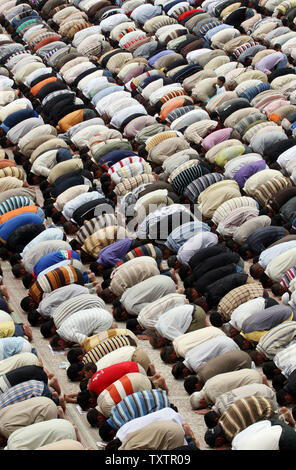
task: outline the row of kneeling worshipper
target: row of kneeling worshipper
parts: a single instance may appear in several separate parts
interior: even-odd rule
[[[292,0],[204,0],[153,0],[116,0],[33,0],[27,2],[0,0],[0,256],[2,260],[0,299],[0,445],[6,449],[88,449],[66,410],[77,405],[86,413],[81,419],[106,445],[105,450],[203,450],[209,447],[239,450],[295,450],[296,353],[296,69],[296,8]],[[75,393],[62,393],[54,363],[48,371],[32,337],[40,332],[54,352],[65,351],[68,363],[65,379],[78,385]],[[20,292],[27,291],[14,313],[10,300],[10,287],[4,283],[8,268],[17,280]],[[184,393],[183,398],[170,399],[175,386]],[[159,361],[152,360],[153,349],[159,349]],[[184,381],[184,388],[173,379]]]

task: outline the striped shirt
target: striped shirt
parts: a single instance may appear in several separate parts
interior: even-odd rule
[[[208,186],[224,179],[223,175],[219,173],[211,173],[204,175],[196,179],[189,184],[184,191],[184,195],[188,197],[189,198],[191,202],[196,202],[201,192],[205,190]]]
[[[110,289],[118,298],[129,288],[140,282],[145,280],[155,275],[160,274],[156,261],[152,257],[148,256],[141,256],[141,257],[132,259],[121,265],[114,270],[111,276],[111,280]]]
[[[274,414],[276,410],[272,400],[262,397],[252,396],[238,400],[228,407],[219,420],[219,423],[222,428],[224,434],[227,441],[230,443],[237,434],[252,424],[262,420],[271,418]]]
[[[276,367],[280,369],[282,374],[286,377],[290,377],[289,376],[296,368],[296,343],[293,343],[280,351],[274,356],[273,361],[275,363]]]
[[[44,391],[46,391],[50,394],[49,390],[46,384],[43,382],[35,380],[31,380],[29,381],[23,382],[12,387],[5,392],[0,395],[0,409],[17,402],[20,402],[31,398],[40,396],[45,395]]]
[[[117,404],[112,410],[110,417],[107,422],[113,429],[118,430],[122,425],[134,419],[170,406],[170,403],[167,394],[164,390],[156,389],[152,390],[147,390],[134,393],[126,397]]]
[[[251,284],[246,284],[233,289],[227,294],[222,298],[218,305],[217,309],[220,314],[228,321],[230,320],[232,312],[240,305],[252,299],[259,297],[263,297],[264,290],[261,284],[253,283]]]
[[[174,252],[178,252],[179,248],[189,239],[194,235],[202,231],[210,231],[210,227],[205,223],[197,221],[199,222],[189,222],[181,225],[175,228],[169,235],[165,244],[170,250]]]
[[[46,274],[39,277],[29,289],[29,295],[35,302],[39,303],[42,299],[43,295],[66,285],[74,284],[84,285],[84,281],[83,274],[79,271],[70,265],[68,266],[63,266],[59,268],[53,270]]]
[[[148,377],[143,374],[139,373],[129,373],[124,375],[118,380],[117,380],[108,387],[99,395],[97,403],[98,403],[97,408],[102,412],[104,416],[109,417],[112,411],[113,407],[117,405],[123,398],[137,392],[142,392],[147,390],[151,390],[152,386],[151,382]]]
[[[86,252],[92,256],[92,257],[97,258],[99,253],[101,249],[109,245],[119,239],[126,238],[128,235],[126,231],[123,227],[119,227],[112,225],[113,226],[108,226],[97,231],[88,237],[84,242],[82,246],[82,250]]]
[[[273,360],[273,357],[280,351],[286,348],[286,346],[296,341],[296,325],[295,321],[289,321],[281,324],[273,328],[269,331],[262,337],[260,339],[256,347],[256,350],[268,359]]]
[[[99,308],[94,308],[77,311],[64,321],[56,333],[66,341],[81,344],[85,338],[92,335],[111,328],[113,321],[113,317],[107,310]]]
[[[172,183],[174,190],[179,194],[183,194],[184,191],[189,184],[194,180],[202,176],[205,173],[209,171],[207,169],[205,172],[205,168],[198,164],[194,166],[193,166],[182,171],[174,177],[173,178],[171,174]]]
[[[82,294],[64,301],[56,308],[52,315],[56,328],[59,328],[64,321],[73,314],[81,310],[96,308],[103,309],[105,308],[105,302],[101,298],[96,295],[88,294]]]
[[[116,184],[118,184],[123,181],[122,180],[133,177],[137,175],[144,174],[150,174],[152,173],[152,169],[148,162],[137,162],[135,163],[129,164],[117,170],[116,172],[112,173],[111,177],[112,181]]]
[[[217,208],[214,213],[212,217],[213,222],[217,225],[218,225],[220,221],[224,220],[225,217],[235,209],[248,206],[256,208],[258,207],[258,205],[254,199],[250,197],[244,196],[240,196],[242,197],[235,197],[226,201]]]
[[[173,293],[166,295],[142,308],[137,318],[138,321],[143,328],[153,330],[155,329],[155,325],[162,314],[173,308],[181,305],[185,305],[186,301],[185,295],[177,293]]]
[[[12,196],[0,204],[0,216],[10,211],[26,206],[33,206],[34,202],[28,197],[24,196]]]
[[[161,250],[157,247],[149,243],[150,244],[143,245],[136,248],[130,251],[116,263],[119,266],[127,262],[128,261],[138,257],[147,256],[151,257],[156,260],[158,267],[162,260],[162,254]]]
[[[130,192],[137,187],[143,184],[147,183],[151,183],[155,182],[156,178],[153,174],[149,174],[143,173],[145,174],[137,175],[135,176],[130,178],[126,178],[118,184],[116,186],[114,189],[115,194],[118,196],[122,196]]]
[[[125,346],[131,346],[131,344],[128,336],[124,336],[118,335],[107,339],[88,351],[88,353],[84,355],[82,362],[85,364],[88,363],[95,363],[99,361],[103,357],[109,353],[118,349]]]
[[[91,235],[102,228],[109,226],[113,226],[117,225],[118,215],[106,213],[97,217],[95,217],[88,221],[80,228],[76,234],[76,238],[82,245],[86,239]]]
[[[283,176],[276,176],[276,177],[258,186],[253,195],[260,205],[264,207],[270,199],[276,195],[280,191],[294,185],[291,179]]]
[[[116,329],[112,329],[106,330],[102,332],[87,338],[83,341],[82,346],[83,346],[85,351],[87,352],[99,344],[110,338],[112,338],[115,336],[125,336],[133,339],[136,344],[137,344],[137,337],[130,330],[123,328],[114,328]]]
[[[281,281],[280,280],[281,285],[285,287],[287,291],[288,289],[289,291],[289,287],[291,282],[296,276],[296,267],[294,266],[293,266],[285,273]]]

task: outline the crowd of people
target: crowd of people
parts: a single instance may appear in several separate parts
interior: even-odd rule
[[[1,267],[0,306],[0,447],[9,450],[84,450],[79,430],[66,416],[67,403],[78,404],[108,450],[202,450],[201,437],[209,448],[241,450],[296,450],[296,253],[296,6],[292,0],[152,0],[73,0],[0,0],[0,256],[27,292],[18,309],[28,318],[23,323],[15,323]],[[77,393],[64,396],[54,372],[47,369],[34,345],[33,332],[38,329],[53,351],[66,351],[68,366],[64,376],[77,384]],[[195,434],[171,399],[167,384],[158,367],[161,361],[167,364],[175,380],[182,380],[193,412],[204,416],[205,436]],[[159,363],[155,365],[138,340],[145,340],[159,352]]]

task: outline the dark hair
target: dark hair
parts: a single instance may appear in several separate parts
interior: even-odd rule
[[[175,255],[170,256],[167,260],[167,263],[169,268],[174,268],[175,264],[177,260],[177,256]]]
[[[181,280],[184,282],[185,279],[188,275],[189,270],[188,266],[185,265],[181,265],[179,269],[178,274]]]
[[[278,282],[272,284],[271,289],[272,293],[276,296],[280,296],[282,293],[280,291],[281,288],[284,287],[283,285]]]
[[[272,380],[272,384],[273,388],[277,391],[280,391],[283,387],[287,381],[287,379],[284,375],[280,373],[280,374],[275,375]]]
[[[57,223],[61,222],[62,212],[56,212],[52,214],[51,217],[54,224],[59,224]]]
[[[276,396],[277,401],[279,405],[283,406],[287,404],[287,398],[288,392],[283,389],[277,391]]]
[[[50,338],[52,335],[51,328],[55,326],[52,318],[49,319],[49,320],[44,323],[40,326],[40,331],[44,338]]]
[[[83,351],[81,348],[77,347],[69,350],[67,354],[67,359],[71,365],[72,364],[75,363],[80,362],[78,359],[79,356],[83,355]]]
[[[80,244],[76,239],[72,239],[69,243],[72,249],[75,250],[79,249],[80,245]]]
[[[31,301],[31,298],[28,296],[25,297],[21,300],[20,305],[23,311],[28,312],[30,311],[30,305],[29,305]]]
[[[63,228],[66,234],[69,235],[71,232],[72,226],[75,225],[77,225],[70,221],[68,221],[63,224]],[[56,214],[53,215],[53,216],[54,217]]]
[[[44,205],[43,209],[45,214],[45,218],[52,217],[52,215],[54,208],[54,204],[53,206],[52,202],[47,203],[49,204]]]
[[[53,348],[57,346],[58,344],[59,339],[60,341],[60,336],[56,334],[57,335],[54,335],[50,342],[51,347],[53,347]]]
[[[169,357],[172,352],[174,352],[174,347],[171,345],[167,346],[166,346],[161,349],[161,353],[160,354],[162,361],[166,363],[170,363],[170,361]]]
[[[21,259],[22,261],[22,258],[20,254],[18,253],[16,253],[12,255],[11,256],[9,261],[11,266],[15,266],[13,265],[18,264]]]
[[[36,326],[40,318],[40,314],[37,310],[33,310],[29,312],[27,316],[28,320],[31,325],[32,326]]]
[[[267,378],[271,380],[274,376],[275,375],[274,372],[277,368],[277,367],[273,361],[267,361],[262,364],[262,371]]]
[[[89,390],[88,389],[86,390],[80,391],[77,396],[77,402],[83,411],[86,411],[90,406],[90,401],[91,395]]]
[[[99,434],[103,441],[108,442],[110,442],[112,439],[114,432],[113,428],[107,423],[102,424],[104,425],[99,426]]]
[[[173,375],[175,379],[179,379],[183,377],[183,372],[186,367],[184,363],[184,362],[179,361],[173,366],[172,371],[172,375]]]
[[[87,390],[88,386],[88,384],[89,380],[86,378],[82,378],[79,385],[81,391]]]
[[[97,418],[99,414],[98,410],[95,408],[91,408],[87,413],[87,420],[91,427],[98,427]]]
[[[221,327],[223,323],[222,319],[222,315],[221,314],[217,312],[213,312],[210,316],[210,321],[213,326],[217,327]]]
[[[49,189],[50,185],[48,182],[48,181],[45,180],[41,182],[39,186],[41,191],[43,192],[48,189]]]
[[[137,331],[137,327],[139,324],[138,320],[136,319],[138,318],[131,318],[133,319],[129,319],[126,323],[126,328],[135,333]]]
[[[122,443],[119,438],[118,438],[111,440],[107,445],[106,444],[105,451],[113,451],[111,452],[117,451],[122,444]],[[188,447],[187,445],[186,447]]]
[[[22,281],[25,288],[28,289],[29,289],[31,284],[34,279],[33,275],[30,273],[26,273],[23,277]]]
[[[97,372],[97,367],[95,363],[94,362],[90,362],[84,365],[85,372],[86,371],[92,371],[93,373]]]
[[[214,411],[209,411],[208,413],[204,415],[204,420],[207,427],[207,428],[211,429],[215,427],[217,424],[219,420],[219,415]]]
[[[187,393],[190,395],[196,391],[196,385],[198,382],[198,380],[196,376],[189,376],[191,377],[187,377],[184,382],[184,387]]]
[[[30,172],[28,173],[27,174],[27,178],[26,178],[29,185],[33,185],[35,184],[33,179],[35,176],[39,176],[31,172]]]
[[[7,248],[3,247],[0,247],[0,257],[3,261],[7,260],[9,256],[9,252],[8,252]]]
[[[68,378],[72,381],[76,381],[80,380],[79,372],[81,372],[82,371],[84,367],[83,363],[75,362],[77,363],[72,363],[68,368],[67,370],[67,374]]]
[[[92,272],[96,274],[97,274],[98,262],[92,262],[89,267]]]
[[[19,278],[21,277],[21,272],[23,268],[23,267],[20,263],[16,263],[18,264],[13,265],[11,269],[14,276],[14,277]]]
[[[295,405],[292,409],[292,415],[294,420],[296,420],[296,407]]]
[[[225,82],[225,77],[223,76],[219,76],[218,79],[220,81],[224,84]]]

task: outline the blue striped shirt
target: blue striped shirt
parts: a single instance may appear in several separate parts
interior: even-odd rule
[[[2,215],[10,211],[23,207],[27,206],[34,205],[34,203],[29,197],[25,196],[13,196],[3,201],[0,205],[0,215]]]
[[[46,396],[50,396],[50,392],[46,384],[43,382],[35,380],[31,380],[29,381],[23,382],[12,387],[5,392],[0,395],[0,409],[17,402],[19,402],[35,397],[44,396],[47,392]]]
[[[112,428],[117,430],[126,423],[136,418],[143,416],[170,406],[170,403],[166,391],[159,389],[154,389],[134,393],[126,397],[117,404],[113,409],[110,418],[106,421]]]
[[[201,231],[210,231],[210,227],[205,223],[196,221],[194,222],[189,222],[181,225],[173,230],[169,235],[165,244],[170,250],[177,253],[180,247],[189,239],[196,234]]]

